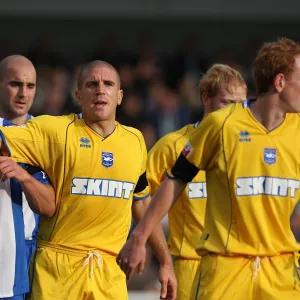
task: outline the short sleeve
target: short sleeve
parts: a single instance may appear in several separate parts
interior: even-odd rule
[[[56,125],[56,118],[48,116],[41,116],[28,121],[25,125],[21,126],[1,127],[0,134],[2,139],[1,150],[2,155],[12,156],[10,157],[17,162],[19,162],[39,167],[44,170],[45,170],[51,167],[51,162],[56,161],[63,151],[63,141],[60,141],[59,130],[58,125]],[[62,127],[60,131],[64,131]]]
[[[186,144],[182,151],[182,155],[193,165],[200,170],[206,170],[210,168],[214,165],[215,159],[217,155],[220,150],[221,142],[221,131],[223,123],[222,123],[212,114],[210,114],[202,121],[195,132],[190,138]]]
[[[231,111],[227,109],[225,112],[229,112],[227,114],[223,112],[218,111],[210,114],[205,117],[184,147],[179,157],[174,165],[167,175],[171,178],[177,178],[181,179],[185,182],[191,182],[200,169],[206,171],[213,168],[222,150],[222,129],[226,119]]]
[[[151,196],[153,196],[160,185],[164,180],[166,176],[166,171],[171,168],[176,160],[176,156],[174,148],[171,140],[171,136],[170,134],[161,138],[153,147],[150,151],[148,155],[146,171]]]
[[[38,167],[36,167],[24,164],[21,164],[22,167],[31,175],[38,181],[44,184],[51,184],[50,180],[46,173]]]
[[[139,131],[139,138],[142,155],[141,168],[140,175],[133,194],[133,200],[141,200],[145,199],[150,196],[149,189],[149,188],[146,176],[146,168],[147,154],[147,150],[145,142],[143,137],[141,133]]]
[[[44,184],[51,184],[51,183],[47,175],[44,171],[40,171],[40,172],[32,174],[33,177],[38,181]]]

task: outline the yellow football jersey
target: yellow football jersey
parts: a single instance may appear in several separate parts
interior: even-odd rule
[[[269,256],[287,252],[294,252],[300,249],[290,228],[290,217],[299,198],[299,185],[300,122],[299,114],[287,114],[283,123],[277,128],[269,132],[254,118],[249,107],[251,100],[241,104],[232,105],[208,115],[201,123],[183,150],[183,154],[172,169],[173,175],[180,177],[180,172],[187,173],[193,173],[195,167],[202,170],[206,170],[207,192],[208,197],[205,218],[205,226],[198,249],[200,254],[211,252],[223,254],[240,254],[260,256]]]
[[[204,220],[204,216],[206,201],[206,193],[205,172],[199,172],[192,182],[190,182],[184,192],[172,207],[168,215],[169,219],[169,244],[171,255],[189,259],[200,259],[195,249],[200,239],[203,230]],[[170,169],[174,164],[179,156],[184,146],[190,137],[195,131],[200,122],[188,125],[179,130],[166,135],[159,140],[149,152],[147,162],[146,173],[151,195],[154,194],[166,176],[166,170]]]
[[[149,195],[149,189],[146,182],[145,173],[147,155],[145,142],[142,135],[138,130],[116,123],[116,128],[110,136],[103,138],[83,122],[81,115],[72,115],[62,117],[44,116],[38,117],[26,123],[25,127],[11,127],[1,128],[3,141],[2,146],[2,152],[7,148],[14,160],[41,167],[48,175],[56,191],[56,214],[52,217],[41,221],[38,234],[39,239],[72,248],[85,250],[92,249],[98,249],[115,254],[119,252],[126,240],[131,223],[131,213],[132,199],[141,200]]]

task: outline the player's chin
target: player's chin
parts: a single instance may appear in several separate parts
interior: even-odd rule
[[[25,106],[21,107],[15,107],[12,109],[15,116],[18,117],[22,116],[28,113],[29,109],[29,107],[28,106]]]
[[[99,110],[94,112],[94,117],[99,121],[104,121],[108,120],[110,115],[108,111],[103,110],[101,111]]]

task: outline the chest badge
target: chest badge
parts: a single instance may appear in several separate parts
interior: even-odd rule
[[[276,153],[276,149],[270,148],[265,148],[264,151],[264,162],[268,164],[274,164],[276,161],[277,154]]]
[[[107,168],[111,167],[112,165],[113,167],[114,160],[113,153],[109,152],[102,152],[102,165]]]

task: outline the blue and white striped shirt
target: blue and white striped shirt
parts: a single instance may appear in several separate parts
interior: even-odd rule
[[[11,179],[4,182],[0,182],[0,298],[11,297],[29,292],[28,260],[31,255],[31,249],[26,249],[26,244],[25,239],[35,241],[35,236],[37,229],[39,216],[33,213],[29,207],[27,201],[19,183],[15,179]],[[31,175],[43,183],[50,183],[44,172],[38,171],[35,167],[35,173]],[[15,126],[10,121],[0,118],[0,126]],[[26,169],[30,166],[20,165]],[[27,120],[33,117],[28,115]]]

